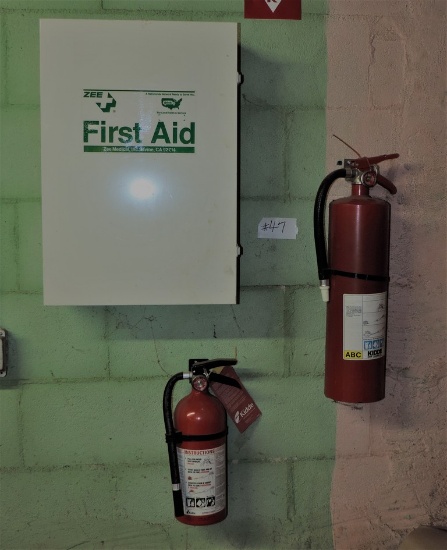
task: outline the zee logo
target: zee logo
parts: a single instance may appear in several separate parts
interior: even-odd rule
[[[117,103],[115,98],[108,91],[106,97],[104,94],[107,92],[98,90],[88,90],[84,89],[84,98],[94,98],[101,99],[101,101],[96,103],[100,110],[105,113],[109,113],[115,108]]]
[[[84,95],[83,97],[102,98],[103,96],[103,91],[84,91]]]

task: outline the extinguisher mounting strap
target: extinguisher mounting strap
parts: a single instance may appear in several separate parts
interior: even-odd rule
[[[184,441],[209,441],[217,439],[224,437],[228,434],[228,427],[226,429],[220,432],[211,434],[199,435],[187,435],[177,431],[173,434],[166,434],[166,441],[175,441],[176,443],[180,443]]]
[[[330,274],[335,275],[357,279],[365,280],[368,281],[372,281],[389,282],[390,278],[386,276],[372,275],[364,274],[349,272],[333,269],[329,269]]]

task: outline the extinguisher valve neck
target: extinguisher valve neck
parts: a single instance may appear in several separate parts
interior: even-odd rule
[[[328,278],[324,280],[320,280],[320,288],[319,286],[321,293],[323,302],[327,303],[328,301],[329,303],[329,293],[330,287]]]

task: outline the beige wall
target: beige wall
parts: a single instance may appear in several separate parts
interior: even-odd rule
[[[331,0],[327,31],[328,55],[327,168],[332,171],[338,158],[349,158],[353,154],[330,135],[336,133],[365,155],[399,152],[400,159],[382,164],[382,172],[393,180],[399,192],[392,198],[377,188],[373,194],[389,199],[392,205],[391,270],[388,342],[387,396],[383,402],[351,408],[338,404],[337,429],[337,457],[333,480],[331,506],[336,550],[370,550],[378,548],[395,549],[403,535],[421,523],[447,527],[446,428],[446,292],[446,211],[445,207],[446,173],[445,155],[446,5],[445,0],[359,1]]]

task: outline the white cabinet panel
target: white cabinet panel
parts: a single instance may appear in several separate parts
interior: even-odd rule
[[[238,83],[237,62],[237,25],[232,23],[63,20],[41,20],[42,207],[43,211],[44,299],[46,305],[161,304],[188,304],[235,303],[237,290],[237,110]]]

